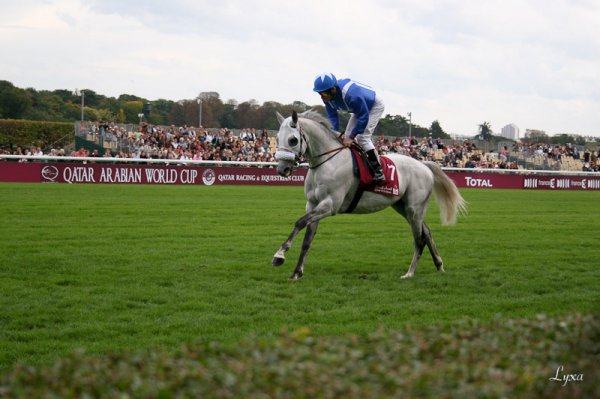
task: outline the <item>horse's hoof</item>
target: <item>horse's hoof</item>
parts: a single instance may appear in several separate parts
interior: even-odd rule
[[[296,281],[300,279],[300,276],[301,278],[303,274],[301,273],[293,273],[289,278],[289,280],[294,281]]]
[[[412,277],[414,275],[410,273],[406,273],[405,275],[401,276],[401,279],[407,279]]]
[[[274,257],[272,260],[272,265],[276,267],[278,267],[284,264],[285,260],[285,258],[281,257]]]

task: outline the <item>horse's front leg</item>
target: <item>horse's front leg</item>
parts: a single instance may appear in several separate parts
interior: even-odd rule
[[[320,220],[333,214],[333,202],[330,196],[313,207],[311,203],[307,203],[307,211],[305,215],[296,221],[294,228],[286,241],[281,246],[274,256],[272,262],[272,266],[281,266],[285,261],[285,254],[290,248],[294,239],[298,233],[308,225],[319,222]],[[309,248],[316,231],[316,226],[311,231],[309,235],[308,231],[304,242]],[[302,251],[301,260],[299,261],[299,265],[303,264],[302,258],[306,258],[306,252],[309,250],[307,249]]]
[[[277,267],[282,265],[285,261],[285,253],[290,249],[294,239],[299,232],[306,227],[308,221],[312,216],[312,212],[307,212],[304,216],[297,220],[291,233],[285,242],[281,246],[274,256],[272,260],[272,265]]]
[[[313,239],[316,234],[319,222],[317,221],[307,225],[304,239],[301,252],[298,263],[293,273],[290,277],[291,280],[296,280],[300,278],[303,274],[304,264],[306,259]]]

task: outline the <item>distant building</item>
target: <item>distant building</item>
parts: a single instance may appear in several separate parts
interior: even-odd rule
[[[520,136],[519,128],[514,124],[511,123],[503,127],[501,131],[501,136],[512,140],[517,141],[519,140]]]

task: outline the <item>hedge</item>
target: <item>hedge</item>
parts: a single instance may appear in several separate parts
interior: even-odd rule
[[[223,347],[218,343],[184,345],[174,354],[152,350],[138,352],[98,355],[75,352],[50,366],[18,366],[0,377],[0,398],[94,398],[434,398],[600,398],[600,352],[599,348],[600,324],[597,315],[579,315],[551,317],[541,315],[532,320],[497,320],[484,323],[468,319],[456,322],[448,327],[413,328],[409,326],[399,331],[377,331],[367,336],[327,337],[315,336],[308,327],[284,333],[272,340],[249,337],[234,347]]]
[[[4,119],[0,119],[0,147],[7,147],[12,149],[17,147],[26,148],[34,145],[46,150],[57,142],[62,141],[67,137],[69,143],[73,142],[75,136],[73,123],[63,122],[51,122],[22,120]]]

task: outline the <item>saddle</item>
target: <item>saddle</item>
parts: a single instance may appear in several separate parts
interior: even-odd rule
[[[365,191],[386,195],[391,195],[400,197],[398,174],[394,162],[385,156],[380,156],[380,162],[386,179],[384,183],[380,184],[375,184],[373,180],[374,172],[368,161],[366,153],[361,147],[353,143],[354,144],[350,147],[352,156],[354,174],[359,180],[359,186],[351,204],[345,213],[352,213]]]

